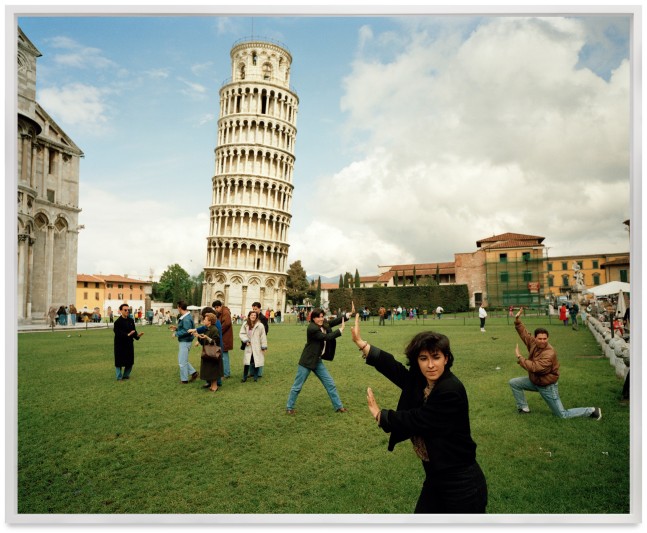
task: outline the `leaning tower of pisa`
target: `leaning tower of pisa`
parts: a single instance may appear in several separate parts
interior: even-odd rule
[[[292,56],[285,46],[265,39],[246,39],[236,42],[231,50],[231,78],[225,82],[220,90],[220,109],[210,216],[210,225],[207,247],[207,259],[202,304],[206,305],[219,298],[234,314],[247,313],[254,301],[259,301],[264,309],[284,310],[286,302],[286,278],[288,250],[288,231],[290,225],[298,97],[290,87],[290,71]]]

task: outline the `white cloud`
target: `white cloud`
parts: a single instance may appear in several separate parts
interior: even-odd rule
[[[148,76],[154,79],[166,79],[169,77],[170,73],[170,69],[166,68],[159,68],[155,69],[150,69],[145,72]]]
[[[78,83],[74,83],[60,87],[50,87],[40,90],[38,99],[43,108],[58,121],[70,125],[77,126],[81,129],[87,131],[102,132],[107,128],[109,110],[105,100],[106,91],[94,86]]]
[[[318,260],[332,273],[366,263],[366,255],[379,250],[401,251],[402,257],[395,262],[406,262],[407,255],[419,262],[452,260],[455,252],[475,251],[477,240],[496,233],[515,232],[546,236],[546,244],[559,254],[625,251],[630,247],[621,222],[629,217],[629,183],[630,79],[627,61],[617,68],[608,82],[587,69],[577,68],[579,51],[585,43],[581,21],[564,19],[502,18],[483,23],[454,49],[447,49],[447,42],[459,42],[456,38],[439,41],[423,31],[412,33],[409,45],[390,61],[356,59],[345,83],[342,108],[348,115],[346,135],[365,156],[325,180],[317,197],[317,209],[326,214],[326,235],[354,235],[350,242],[340,237],[338,248],[331,244],[328,255],[303,247],[303,263],[316,270]],[[370,32],[364,28],[358,34],[358,48],[363,47]],[[378,257],[370,271],[386,260]],[[593,237],[603,234],[608,238],[603,241]]]
[[[181,92],[187,96],[200,99],[207,97],[208,91],[204,85],[181,78],[177,79],[184,84],[187,88],[183,89]]]
[[[210,74],[213,68],[213,62],[210,61],[203,63],[191,65],[190,69],[193,74],[197,76],[201,76],[205,74]]]
[[[198,275],[206,264],[206,239],[209,221],[207,212],[196,213],[182,208],[183,204],[173,203],[168,204],[144,198],[131,198],[122,194],[83,184],[80,193],[82,210],[79,221],[86,227],[79,233],[79,247],[78,272],[93,274],[128,274],[133,277],[147,277],[152,269],[156,279],[170,265],[178,263],[191,275]],[[204,239],[194,237],[202,234]]]
[[[116,63],[104,56],[102,50],[97,48],[84,46],[72,39],[64,36],[61,36],[50,39],[50,43],[53,48],[66,50],[66,53],[56,53],[53,58],[54,63],[62,66],[80,68],[90,68],[99,69],[117,67]]]

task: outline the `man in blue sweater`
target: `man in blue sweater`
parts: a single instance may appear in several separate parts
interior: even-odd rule
[[[188,360],[189,352],[193,341],[193,337],[189,330],[194,328],[194,322],[188,309],[185,301],[177,301],[178,313],[178,319],[177,326],[173,325],[168,328],[174,331],[173,336],[178,338],[179,348],[178,357],[178,361],[180,369],[180,382],[183,384],[189,384],[189,374],[191,374],[190,381],[194,381],[199,377],[198,373]]]

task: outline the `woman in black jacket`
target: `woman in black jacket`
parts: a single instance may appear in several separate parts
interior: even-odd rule
[[[410,439],[415,452],[421,459],[426,476],[414,513],[485,513],[487,502],[487,487],[485,478],[476,460],[476,445],[471,437],[467,394],[462,383],[450,370],[454,359],[448,339],[445,335],[429,331],[415,335],[405,350],[409,369],[399,362],[390,354],[370,345],[360,337],[359,315],[355,315],[355,326],[351,328],[352,338],[368,364],[374,367],[402,390],[396,410],[380,409],[370,388],[366,389],[369,409],[380,427],[390,435],[388,448],[391,452],[397,443]]]

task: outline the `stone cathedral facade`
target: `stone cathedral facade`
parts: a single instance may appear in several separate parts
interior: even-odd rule
[[[50,306],[68,306],[75,302],[78,241],[79,163],[83,153],[36,101],[36,61],[41,54],[18,27],[17,44],[17,80],[18,84],[17,115],[17,306],[18,323],[42,322]]]
[[[288,251],[288,232],[291,220],[296,123],[299,99],[290,86],[291,55],[285,46],[263,40],[243,40],[233,45],[230,53],[232,76],[220,89],[220,110],[210,213],[210,225],[207,243],[207,262],[204,272],[203,306],[219,298],[235,314],[246,314],[254,301],[259,301],[263,309],[284,310],[286,305],[286,279]]]

